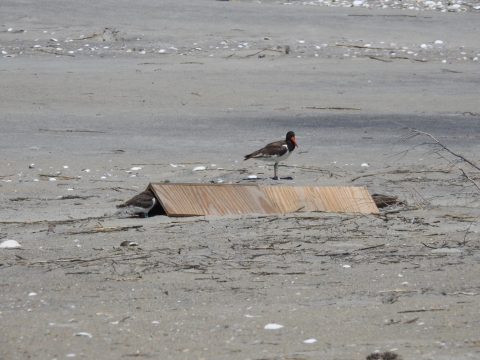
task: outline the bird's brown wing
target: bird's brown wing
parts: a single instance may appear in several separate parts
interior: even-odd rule
[[[131,205],[143,208],[149,208],[152,204],[152,200],[155,196],[154,195],[150,190],[147,190],[135,196],[129,200],[122,204],[116,206],[118,208],[133,206]]]
[[[263,148],[252,153],[248,155],[245,155],[245,160],[252,158],[273,158],[282,156],[288,152],[288,148],[286,142],[284,141],[278,141],[269,144]]]

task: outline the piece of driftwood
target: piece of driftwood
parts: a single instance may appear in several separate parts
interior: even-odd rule
[[[96,133],[105,133],[105,131],[94,130],[84,129],[48,129],[42,128],[38,130],[40,131],[47,132],[77,132]]]
[[[390,59],[386,59],[371,55],[367,56],[368,58],[381,61],[384,62],[390,62],[394,61]]]
[[[336,46],[341,47],[346,47],[357,48],[366,49],[385,50],[397,50],[394,48],[376,47],[367,46],[363,45],[349,44],[336,44]]]
[[[143,225],[135,225],[131,226],[125,226],[105,227],[101,226],[84,230],[80,231],[74,231],[66,233],[66,234],[71,235],[80,234],[99,233],[104,232],[109,232],[126,231],[132,229],[137,229],[137,230],[143,227]]]
[[[77,178],[75,177],[67,176],[56,174],[39,174],[39,177],[44,178],[55,178],[61,180],[72,180]]]
[[[396,313],[409,313],[420,312],[437,311],[449,311],[449,309],[447,308],[431,308],[429,309],[423,309],[409,310],[399,311]]]
[[[362,110],[361,108],[345,107],[326,107],[312,106],[303,107],[306,109],[323,110]]]

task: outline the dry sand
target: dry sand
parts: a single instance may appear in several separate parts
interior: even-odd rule
[[[0,116],[0,241],[15,239],[22,249],[0,249],[0,359],[63,359],[69,357],[92,359],[149,358],[168,359],[364,359],[374,351],[391,351],[406,359],[480,359],[479,188],[480,171],[460,158],[477,162],[480,120],[478,11],[451,12],[285,5],[275,1],[152,1],[119,2],[3,1],[0,34],[1,111]],[[379,215],[300,213],[277,216],[240,216],[174,219],[158,214],[147,219],[114,217],[115,206],[144,189],[151,182],[247,183],[248,174],[258,175],[258,184],[299,185],[365,185],[370,192],[397,196],[403,203],[382,210]],[[283,138],[288,130],[296,131],[299,147],[279,173],[295,180],[272,181],[273,169],[263,163],[243,162],[243,156],[270,141]],[[455,154],[423,144],[434,140],[424,135],[400,141],[408,133],[399,123],[428,132]],[[119,247],[123,240],[137,241],[139,247]],[[268,324],[282,324],[280,330],[263,329]],[[191,171],[199,165],[207,166],[204,172]]]

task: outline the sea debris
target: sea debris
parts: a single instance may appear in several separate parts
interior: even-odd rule
[[[11,249],[15,248],[19,248],[22,246],[15,240],[11,240],[6,239],[8,240],[4,241],[0,244],[0,248],[11,248]]]
[[[270,323],[270,324],[265,325],[264,329],[269,330],[277,330],[284,327],[283,325],[278,324],[274,323]]]

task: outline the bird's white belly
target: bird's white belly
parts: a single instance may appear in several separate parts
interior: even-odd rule
[[[262,160],[262,161],[278,163],[286,160],[291,154],[291,152],[287,152],[287,153],[281,156],[275,156],[263,157],[253,158],[255,159]]]

